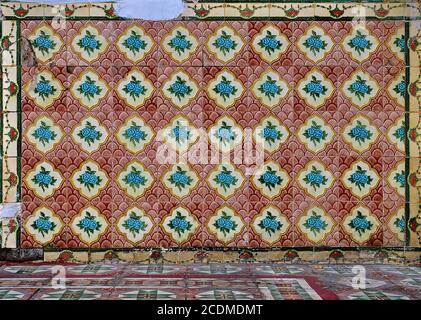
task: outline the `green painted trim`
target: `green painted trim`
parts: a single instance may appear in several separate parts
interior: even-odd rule
[[[17,143],[17,170],[16,174],[18,178],[16,189],[16,202],[21,202],[21,150],[22,132],[21,113],[22,95],[21,70],[22,72],[21,53],[21,24],[20,20],[17,24],[16,34],[18,39],[17,44],[17,66],[16,70],[17,74],[17,81],[19,88],[17,98],[17,116],[19,137]],[[19,248],[20,241],[19,239],[18,246]]]
[[[409,125],[410,117],[409,119],[410,104],[408,91],[406,89],[405,94],[405,151],[405,182],[406,180],[405,187],[405,226],[406,224],[405,233],[405,242],[406,246],[409,246],[411,233],[408,227],[408,223],[410,218],[410,192],[409,188],[408,177],[410,173],[410,147],[409,140],[407,134],[409,131]],[[409,48],[407,44],[405,47],[405,87],[408,88],[410,79],[410,61],[410,57]],[[405,23],[405,43],[408,44],[409,38],[409,23],[407,20]]]

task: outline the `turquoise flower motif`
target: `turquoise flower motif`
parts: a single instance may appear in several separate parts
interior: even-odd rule
[[[133,211],[132,211],[129,216],[130,217],[126,219],[122,225],[125,229],[132,233],[133,237],[134,237],[141,232],[139,231],[145,231],[148,225],[146,222],[141,219],[141,216],[139,216]]]
[[[186,49],[187,50],[191,49],[192,45],[192,44],[187,38],[186,40],[186,35],[184,35],[178,30],[177,29],[176,36],[171,39],[168,43],[169,46],[173,49],[180,55],[184,53]]]
[[[215,183],[219,185],[223,188],[225,192],[239,181],[238,180],[235,176],[232,175],[232,171],[228,170],[225,166],[222,166],[222,170],[216,175],[214,179]]]
[[[56,42],[55,42],[51,39],[50,35],[46,34],[43,30],[41,30],[39,36],[36,38],[31,42],[34,47],[35,48],[36,48],[44,55],[48,54],[50,50],[53,50],[56,46]]]
[[[260,228],[269,234],[269,236],[272,236],[272,233],[276,233],[275,232],[280,230],[283,226],[283,224],[278,221],[277,220],[275,216],[269,211],[267,211],[266,214],[265,218],[260,221],[258,225]]]
[[[357,125],[352,128],[348,133],[349,136],[360,144],[365,143],[366,140],[370,140],[373,134],[370,130],[368,130],[366,125],[365,125],[359,120],[357,120]]]
[[[314,192],[315,191],[323,185],[327,185],[326,184],[328,180],[323,174],[322,176],[322,171],[318,169],[314,166],[312,166],[312,169],[303,179],[304,182],[314,188]]]
[[[96,39],[95,35],[91,34],[89,30],[86,30],[86,32],[85,36],[78,41],[77,45],[90,55],[96,50],[100,49],[102,45],[102,43]]]
[[[214,41],[213,45],[218,49],[226,56],[231,50],[235,50],[238,44],[233,40],[231,35],[229,35],[223,30],[222,29],[221,35]]]
[[[281,139],[283,135],[271,121],[267,121],[267,124],[259,134],[263,139],[264,137],[265,142],[269,144],[269,146],[272,146],[276,141]]]
[[[32,134],[33,137],[42,143],[42,144],[45,148],[45,145],[56,139],[57,135],[54,131],[51,130],[51,126],[47,125],[44,121],[41,121],[40,125]]]
[[[193,179],[187,175],[187,171],[183,170],[180,166],[177,166],[177,171],[172,174],[171,175],[168,180],[170,183],[174,185],[181,191],[187,186],[190,186],[193,181]]]
[[[303,44],[306,48],[307,48],[315,55],[326,48],[327,44],[324,40],[320,39],[322,35],[317,34],[313,29],[312,31],[312,35],[305,40]]]
[[[403,169],[400,173],[398,172],[395,174],[393,179],[394,179],[401,189],[405,187],[406,180],[405,176],[405,172]]]
[[[172,128],[170,133],[169,136],[174,139],[179,144],[181,144],[187,142],[191,137],[191,132],[189,131],[187,126],[183,126],[177,119],[176,124],[176,126]]]
[[[214,134],[215,137],[221,142],[225,145],[227,145],[236,140],[237,135],[236,133],[232,131],[232,126],[228,125],[225,121],[222,121],[221,126]]]
[[[141,38],[140,34],[137,33],[133,30],[132,29],[130,36],[123,41],[123,46],[128,49],[135,55],[135,54],[140,52],[140,50],[144,50],[146,47],[146,42]]]
[[[399,141],[403,142],[405,138],[406,133],[405,131],[405,127],[403,124],[402,126],[395,130],[395,133],[394,131],[393,136],[395,136]]]
[[[367,35],[362,34],[361,31],[357,30],[356,35],[355,37],[351,39],[348,43],[348,45],[352,48],[360,55],[367,50],[371,49],[372,45],[373,45],[371,41],[367,40]]]
[[[400,37],[395,38],[394,42],[393,42],[398,49],[399,47],[400,52],[405,52],[406,44],[405,40],[405,36],[404,35],[400,35],[402,36]]]
[[[96,175],[96,171],[92,170],[88,165],[85,172],[83,173],[78,177],[77,181],[83,185],[87,188],[89,192],[96,186],[100,185],[101,181],[102,183],[102,178],[101,178]]]
[[[93,79],[88,76],[87,75],[85,81],[81,84],[77,90],[80,94],[84,95],[89,101],[95,97],[96,95],[100,95],[103,89],[99,87]]]
[[[131,187],[135,192],[137,188],[139,190],[141,186],[145,186],[145,185],[148,180],[147,178],[143,176],[141,171],[136,169],[133,165],[130,172],[124,176],[123,181],[125,183]]]
[[[263,94],[270,100],[278,95],[280,95],[282,91],[282,88],[278,85],[276,84],[276,80],[273,79],[269,76],[267,76],[265,82],[259,86],[258,90]]]
[[[361,191],[366,185],[370,185],[374,179],[370,176],[366,174],[367,170],[362,170],[361,166],[357,166],[357,169],[348,179],[351,183],[356,185],[359,189]]]
[[[406,226],[406,222],[403,216],[402,217],[398,218],[400,217],[395,218],[395,220],[393,224],[398,228],[400,229],[400,232],[404,233],[405,231]]]
[[[347,225],[351,228],[357,231],[360,236],[368,230],[372,230],[370,229],[374,226],[373,225],[370,221],[368,221],[366,216],[363,215],[361,211],[357,211],[357,216],[351,220],[349,224]]]
[[[315,146],[323,140],[327,139],[327,132],[321,128],[323,126],[318,124],[313,120],[310,127],[306,129],[303,135],[312,142]]]
[[[323,230],[327,230],[326,229],[328,225],[322,218],[322,215],[319,215],[314,211],[313,210],[311,216],[307,219],[303,225],[305,228],[310,230],[314,235],[315,236]]]
[[[222,211],[222,216],[215,221],[213,225],[215,228],[223,233],[225,238],[231,231],[235,231],[238,226],[236,222],[232,220],[232,216],[228,215],[225,211]]]
[[[228,80],[225,76],[222,76],[220,81],[213,89],[214,92],[220,95],[223,99],[225,101],[230,98],[231,95],[235,95],[237,93],[238,89],[233,85],[232,86],[232,81]]]
[[[79,228],[88,234],[88,236],[92,235],[95,231],[99,231],[102,226],[100,222],[96,221],[96,217],[92,216],[90,212],[86,212],[84,218],[80,220],[77,226]]]
[[[365,97],[366,94],[370,94],[372,91],[372,87],[366,84],[367,80],[363,80],[358,74],[357,79],[357,80],[348,87],[348,90],[353,94],[360,100]]]
[[[181,213],[178,210],[176,213],[176,217],[175,217],[169,221],[168,225],[172,231],[173,230],[177,233],[180,238],[182,234],[187,231],[190,231],[192,227],[192,223],[186,220],[186,216],[185,216]]]
[[[404,97],[406,90],[406,86],[405,79],[402,80],[402,81],[395,85],[394,89],[393,87],[394,92],[402,97]]]
[[[267,29],[265,37],[261,39],[258,43],[259,46],[263,49],[270,55],[276,51],[274,50],[280,50],[282,45],[280,41],[276,39],[276,35],[273,34],[268,30]]]
[[[40,215],[31,225],[32,228],[40,233],[43,237],[49,233],[50,232],[54,231],[57,225],[54,222],[50,221],[50,217],[46,216],[45,213],[41,212]]]
[[[142,85],[140,80],[139,80],[134,76],[132,76],[130,82],[126,84],[123,88],[123,91],[136,101],[141,95],[145,95],[147,91],[146,87]]]
[[[313,75],[310,82],[309,82],[303,87],[303,91],[308,94],[315,100],[321,96],[321,95],[325,95],[328,89],[322,84],[322,80],[319,80]]]
[[[167,89],[171,94],[175,95],[178,99],[180,101],[186,96],[190,95],[193,91],[191,87],[186,84],[187,81],[183,79],[179,76],[177,76],[175,82],[171,84],[169,88]]]
[[[40,170],[31,180],[32,182],[40,187],[45,193],[45,190],[51,186],[54,186],[57,181],[57,179],[51,176],[50,171],[47,171],[44,166],[40,166]]]
[[[37,94],[45,101],[46,98],[49,98],[49,96],[54,94],[57,90],[51,83],[51,81],[46,79],[42,74],[40,77],[40,81],[37,82],[34,92]]]
[[[96,130],[96,126],[92,125],[90,121],[86,121],[85,127],[78,132],[77,136],[78,136],[90,146],[97,141],[101,140],[102,134],[100,131]]]
[[[134,121],[131,121],[131,126],[124,131],[123,136],[127,139],[135,146],[140,143],[141,139],[143,141],[147,138],[148,134],[145,131],[141,130],[141,126],[137,125]]]
[[[269,166],[268,166],[266,171],[262,174],[258,180],[258,181],[266,186],[270,191],[278,185],[282,185],[281,184],[283,180],[280,176],[277,175],[275,170],[274,170]]]

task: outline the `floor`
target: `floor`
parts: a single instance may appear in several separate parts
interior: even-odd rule
[[[5,264],[0,267],[0,300],[24,299],[29,300],[90,300],[94,299],[145,300],[203,299],[218,300],[232,299],[239,300],[360,300],[421,300],[421,268],[391,265],[370,265],[360,266],[332,264],[327,265],[221,264],[162,265],[110,264],[71,265],[61,266],[48,264]],[[364,273],[366,278],[365,288],[353,289],[352,284],[356,276],[364,277]],[[60,279],[61,275],[67,277],[64,283]],[[66,286],[53,288],[52,284],[58,286],[65,283]]]

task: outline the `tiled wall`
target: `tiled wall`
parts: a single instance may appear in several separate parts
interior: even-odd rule
[[[366,6],[376,14],[363,24],[332,16],[332,4],[211,4],[189,4],[189,21],[157,22],[121,21],[105,17],[90,21],[77,16],[58,26],[56,21],[31,18],[30,13],[21,20],[16,20],[16,10],[3,25],[3,117],[3,203],[21,203],[20,222],[16,242],[20,247],[69,248],[238,248],[353,248],[362,247],[399,248],[419,246],[418,187],[418,127],[419,23],[403,18],[378,20],[380,7]],[[37,65],[27,64],[31,59],[16,54],[26,43],[18,38],[30,40]],[[390,5],[388,14],[414,16],[415,4],[401,7]],[[94,16],[101,7],[81,7],[87,16]],[[297,15],[286,17],[288,5],[297,10]],[[342,16],[350,15],[350,7],[341,4]],[[245,20],[244,9],[254,7],[255,11]],[[218,152],[226,157],[222,162],[211,158]],[[205,19],[201,19],[200,8],[208,10]],[[169,161],[171,155],[180,155],[177,161]],[[47,6],[32,9],[47,11]]]

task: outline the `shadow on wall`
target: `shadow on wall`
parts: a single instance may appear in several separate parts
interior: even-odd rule
[[[148,20],[169,20],[174,19],[181,15],[185,7],[183,0],[116,0],[116,4],[115,7],[117,15],[124,18]],[[16,0],[19,2],[26,2],[46,4],[57,4],[57,5],[69,3],[89,3],[104,2],[104,0],[75,0],[71,1],[65,0],[25,0],[27,1]]]

